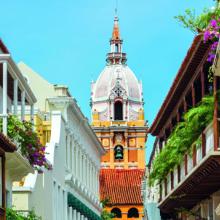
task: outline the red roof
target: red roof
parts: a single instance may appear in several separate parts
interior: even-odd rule
[[[8,54],[9,54],[9,52],[7,48],[1,39],[0,40],[0,48],[2,49],[3,53]]]
[[[101,200],[109,199],[109,203],[112,205],[118,205],[131,204],[135,205],[142,204],[143,202],[141,196],[141,186],[144,174],[144,170],[142,169],[125,169],[127,170],[121,169],[102,169],[100,173],[100,194]]]

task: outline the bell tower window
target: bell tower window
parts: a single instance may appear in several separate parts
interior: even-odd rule
[[[114,149],[114,156],[115,160],[123,160],[123,147],[121,145],[117,145]]]
[[[114,120],[123,120],[123,106],[121,101],[116,101],[114,105]]]
[[[117,43],[115,46],[115,52],[118,53],[119,51],[119,45]]]

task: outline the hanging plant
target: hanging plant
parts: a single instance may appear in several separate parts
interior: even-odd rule
[[[199,138],[204,129],[210,124],[213,118],[214,106],[214,96],[208,96],[203,98],[199,105],[189,110],[184,116],[184,120],[177,125],[171,134],[165,146],[162,150],[156,157],[153,162],[152,167],[149,178],[149,184],[152,185],[156,183],[160,183],[167,175],[171,171],[178,165],[180,164],[182,160],[185,153],[190,152],[192,146]]]
[[[7,132],[9,138],[14,142],[18,143],[18,148],[21,152],[22,155],[27,158],[32,166],[37,170],[41,171],[41,168],[44,167],[48,169],[52,169],[51,165],[47,162],[46,157],[45,146],[42,145],[39,140],[38,135],[34,130],[33,132],[33,124],[30,122],[23,120],[25,121],[20,121],[17,117],[13,115],[9,115],[8,117],[8,121]],[[2,121],[1,119],[0,123],[1,129],[2,127]]]

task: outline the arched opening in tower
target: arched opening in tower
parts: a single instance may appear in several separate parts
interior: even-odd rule
[[[114,107],[114,120],[123,120],[123,106],[121,101],[116,101]]]

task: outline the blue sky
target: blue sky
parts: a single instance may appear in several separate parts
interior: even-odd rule
[[[90,119],[90,109],[89,105],[90,91],[90,83],[92,79],[96,79],[104,67],[105,63],[105,56],[109,49],[109,40],[111,36],[114,16],[115,0],[83,0],[79,1],[73,0],[41,0],[35,1],[23,0],[1,1],[0,36],[6,44],[16,62],[23,61],[49,81],[56,84],[67,84],[73,96],[77,99],[80,106],[85,115]],[[143,85],[145,102],[145,112],[146,118],[151,124],[159,109],[184,57],[193,39],[193,35],[190,31],[182,28],[173,16],[183,13],[186,8],[195,8],[198,13],[205,7],[210,7],[215,3],[211,0],[118,0],[118,10],[121,34],[124,40],[124,50],[127,54],[129,67],[133,70],[137,77],[143,81]],[[153,142],[153,138],[150,136],[147,145],[147,159],[149,157]]]

